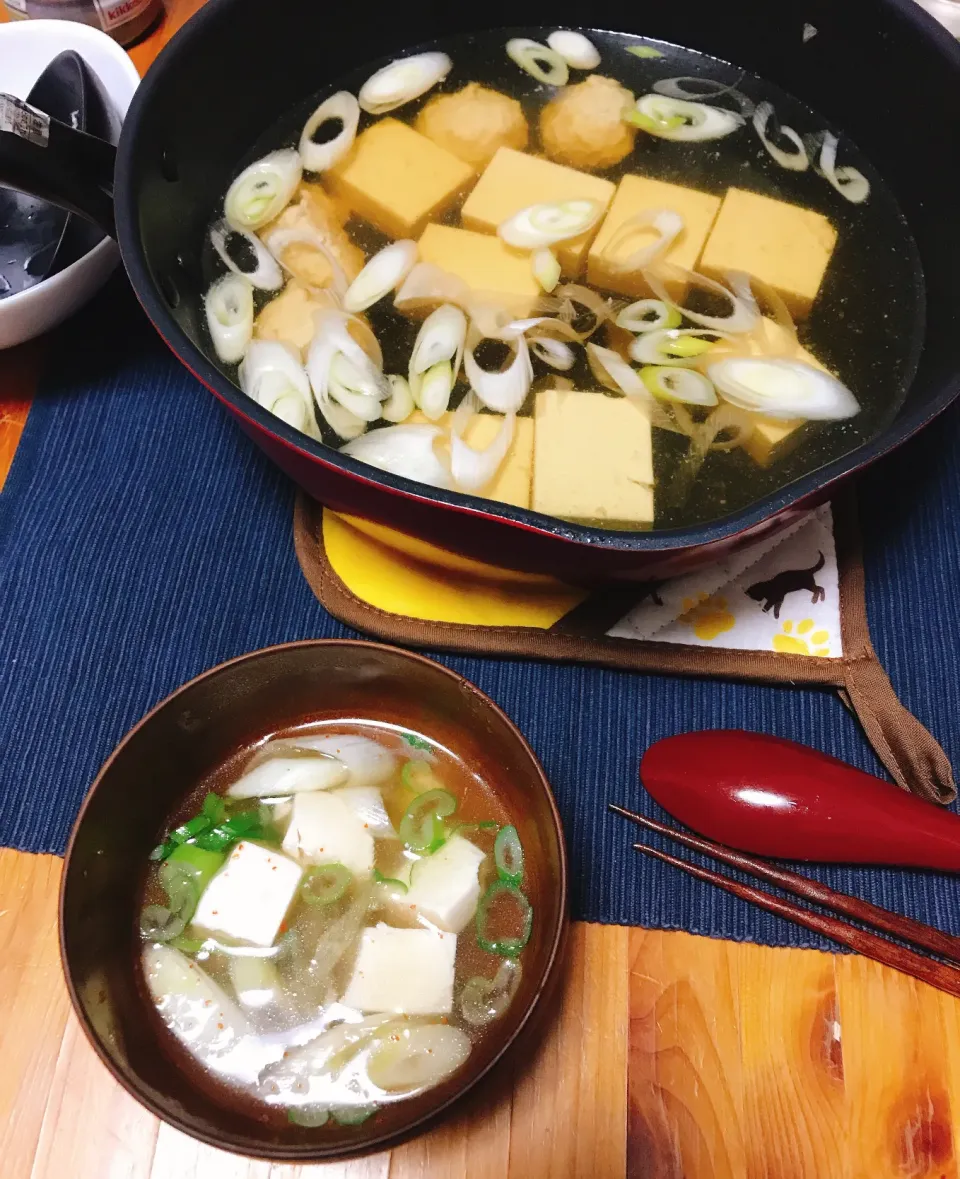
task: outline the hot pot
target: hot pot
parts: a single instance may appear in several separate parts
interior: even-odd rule
[[[0,176],[105,220],[102,195],[113,186],[116,237],[135,293],[165,341],[271,459],[316,499],[338,511],[374,520],[467,556],[521,569],[592,582],[660,577],[720,556],[776,527],[829,496],[837,483],[902,443],[944,409],[960,392],[960,231],[955,198],[960,185],[960,46],[910,0],[741,0],[630,8],[608,0],[597,0],[585,17],[583,6],[560,0],[548,12],[523,0],[490,0],[480,9],[437,3],[407,6],[377,3],[340,12],[295,0],[210,0],[162,52],[133,99],[111,177],[100,153],[78,153],[66,168],[53,167],[51,148],[25,147],[11,170],[7,148],[0,152]],[[752,70],[806,102],[851,134],[886,179],[913,230],[924,269],[928,304],[924,346],[918,371],[897,417],[879,436],[739,512],[706,525],[658,532],[616,532],[574,525],[509,505],[431,489],[370,468],[306,438],[248,399],[211,360],[202,330],[200,248],[209,219],[242,157],[283,111],[297,105],[344,71],[438,36],[483,27],[539,25],[548,17],[552,24],[616,29],[686,45]]]

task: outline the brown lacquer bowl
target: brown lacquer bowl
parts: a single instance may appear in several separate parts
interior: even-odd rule
[[[60,922],[62,960],[71,999],[85,1033],[104,1063],[128,1092],[162,1120],[216,1147],[266,1158],[294,1161],[320,1161],[375,1150],[419,1130],[473,1088],[505,1055],[532,1032],[557,974],[566,916],[566,858],[559,815],[543,770],[518,729],[484,694],[460,676],[423,657],[378,644],[354,641],[309,641],[256,651],[210,670],[165,699],[126,736],[101,771],[83,805],[68,848],[61,893]],[[463,1070],[424,1097],[386,1109],[360,1127],[308,1129],[258,1117],[221,1087],[209,1087],[188,1067],[148,1004],[139,974],[138,907],[147,856],[167,820],[187,793],[235,751],[270,733],[305,720],[339,717],[381,720],[419,730],[451,749],[494,788],[515,820],[526,854],[525,888],[536,911],[532,938],[523,955],[523,981],[508,1012],[476,1046]]]

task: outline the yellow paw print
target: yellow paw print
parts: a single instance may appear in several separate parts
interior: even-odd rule
[[[830,655],[829,634],[825,629],[813,630],[815,624],[812,619],[805,619],[796,624],[791,620],[785,620],[782,626],[782,632],[775,635],[772,641],[773,648],[780,653],[811,655],[826,657]]]
[[[727,599],[719,596],[709,596],[701,591],[696,598],[684,598],[683,603],[683,612],[677,620],[692,627],[697,637],[702,640],[709,641],[734,627],[735,619],[728,609]]]

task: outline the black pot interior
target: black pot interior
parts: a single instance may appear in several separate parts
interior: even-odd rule
[[[632,549],[674,548],[700,544],[738,533],[896,446],[947,405],[960,390],[960,220],[955,211],[960,182],[960,46],[909,0],[783,0],[772,8],[767,0],[738,0],[733,6],[701,3],[644,7],[635,18],[622,5],[598,0],[585,23],[583,9],[563,0],[549,14],[554,25],[590,25],[662,39],[722,58],[766,78],[810,105],[848,133],[880,171],[905,214],[919,249],[927,295],[926,333],[917,374],[895,421],[878,437],[738,513],[704,526],[649,533],[609,532],[566,524],[532,512],[440,491],[430,496],[593,544]],[[429,4],[410,9],[378,4],[366,7],[353,24],[336,28],[327,9],[295,0],[274,0],[268,12],[253,0],[211,0],[165,50],[141,87],[127,120],[118,161],[117,222],[123,255],[138,295],[165,338],[200,378],[270,432],[334,466],[370,477],[370,469],[308,440],[247,399],[206,355],[201,306],[200,248],[212,212],[249,148],[284,113],[351,68],[438,36],[484,27],[540,25],[545,14],[530,4],[491,0],[478,19],[461,6]],[[419,485],[379,472],[372,481],[407,492],[421,491]],[[803,38],[808,24],[817,34]]]

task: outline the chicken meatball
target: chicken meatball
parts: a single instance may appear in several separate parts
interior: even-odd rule
[[[593,74],[582,83],[565,88],[541,113],[540,130],[544,148],[549,157],[564,164],[585,169],[601,169],[613,166],[626,157],[633,149],[636,130],[622,120],[623,113],[634,101],[634,95],[613,79]]]
[[[418,131],[478,170],[486,166],[501,146],[522,150],[528,142],[528,126],[519,101],[473,82],[456,93],[436,96],[425,105],[415,122]]]

